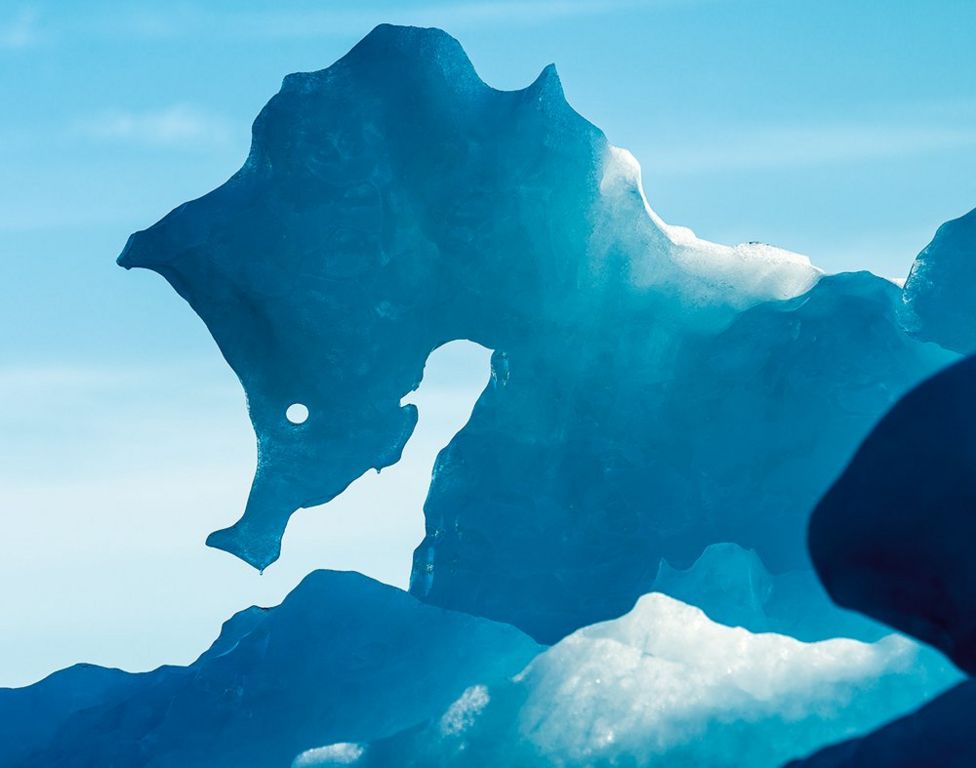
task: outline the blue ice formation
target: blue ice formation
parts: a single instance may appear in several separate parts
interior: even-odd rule
[[[976,303],[973,299],[973,281],[976,276],[976,208],[960,218],[947,222],[940,227],[932,241],[917,257],[905,285],[904,297],[903,322],[917,337],[934,342],[964,354],[976,353]]]
[[[438,715],[469,687],[484,680],[499,682],[520,671],[541,649],[531,639],[510,626],[425,605],[404,592],[351,572],[315,571],[276,608],[248,608],[227,621],[213,646],[189,667],[165,666],[151,672],[135,674],[86,665],[65,669],[27,688],[0,690],[0,765],[87,768],[151,766],[156,768],[287,767],[297,753],[328,741],[379,739]]]
[[[844,737],[862,733],[892,717],[902,715],[958,679],[958,673],[936,653],[892,634],[872,645],[842,638],[809,644],[778,634],[758,634],[713,623],[699,610],[656,592],[642,597],[632,611],[622,618],[580,629],[537,657],[509,683],[473,686],[428,724],[370,744],[347,742],[307,751],[296,758],[294,768],[345,765],[373,768],[452,766],[702,766],[713,768],[770,768]]]
[[[523,91],[501,92],[482,83],[457,41],[440,31],[383,25],[325,71],[290,75],[254,122],[252,148],[243,168],[222,186],[131,237],[118,261],[160,272],[203,318],[246,391],[258,445],[258,467],[244,516],[233,526],[208,539],[262,569],[278,557],[281,534],[293,510],[331,500],[364,471],[396,463],[418,419],[415,407],[399,403],[419,382],[430,350],[453,339],[470,339],[493,350],[492,377],[467,424],[438,457],[425,507],[426,535],[416,551],[410,591],[427,602],[514,624],[542,642],[552,642],[589,623],[622,615],[652,586],[661,560],[686,569],[714,542],[729,542],[752,551],[772,573],[809,568],[804,536],[807,515],[869,429],[905,390],[955,359],[957,354],[907,335],[898,321],[904,298],[896,285],[867,273],[824,276],[804,258],[763,244],[720,246],[663,222],[646,203],[637,161],[569,107],[552,66]],[[295,425],[285,415],[293,403],[308,406],[308,420]]]

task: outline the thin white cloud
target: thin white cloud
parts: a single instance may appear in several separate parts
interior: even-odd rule
[[[361,7],[355,10],[339,11],[289,12],[276,11],[263,14],[235,14],[230,20],[237,32],[247,35],[278,37],[316,37],[331,34],[356,34],[380,22],[398,23],[443,27],[449,30],[485,24],[526,25],[543,23],[563,18],[602,15],[639,5],[638,0],[601,0],[593,2],[589,0],[503,0],[499,2],[480,2],[424,5],[399,9]]]
[[[231,130],[224,119],[187,105],[176,105],[158,110],[139,112],[122,110],[109,112],[77,121],[73,127],[73,133],[92,139],[108,142],[120,142],[162,147],[198,148],[224,144],[231,138]]]
[[[77,395],[151,387],[161,380],[171,379],[175,376],[188,376],[204,381],[215,369],[223,374],[224,370],[217,361],[181,360],[168,365],[105,364],[85,365],[14,365],[0,366],[0,401],[10,402],[39,397]],[[233,394],[239,390],[236,378],[229,374],[219,379],[220,392]],[[0,407],[0,417],[5,412]]]
[[[39,18],[37,11],[32,8],[23,8],[11,18],[0,22],[0,50],[20,50],[34,46],[39,40],[38,22]]]
[[[0,395],[8,398],[22,396],[42,390],[48,392],[54,390],[78,391],[83,389],[113,387],[117,386],[127,381],[132,381],[132,377],[121,376],[119,371],[105,368],[66,366],[46,366],[42,367],[0,367]]]
[[[676,144],[659,143],[644,159],[647,175],[669,174],[684,175],[736,171],[793,169],[900,157],[976,147],[976,129],[970,126],[934,125],[907,125],[900,121],[870,122],[742,127],[735,128],[724,135],[719,131],[705,139],[690,142],[684,140]]]
[[[360,36],[380,22],[441,27],[449,31],[484,25],[530,25],[547,23],[564,18],[605,15],[631,8],[663,8],[717,0],[499,0],[495,2],[481,0],[473,2],[456,2],[392,5],[361,2],[350,8],[324,7],[320,4],[302,4],[288,8],[277,7],[264,10],[241,10],[217,11],[190,5],[169,5],[164,13],[142,9],[136,12],[97,20],[98,25],[105,31],[155,38],[180,37],[201,34],[240,38],[269,39],[291,39]]]

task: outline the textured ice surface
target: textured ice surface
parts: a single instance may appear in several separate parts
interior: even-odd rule
[[[917,257],[905,286],[903,321],[919,338],[934,341],[948,348],[967,354],[976,353],[976,303],[973,299],[973,285],[976,280],[976,209],[966,215],[942,225],[931,242]]]
[[[296,753],[326,742],[367,740],[385,736],[438,715],[470,685],[487,680],[498,682],[518,672],[541,648],[513,627],[424,605],[404,592],[353,573],[318,571],[308,576],[277,608],[244,610],[227,622],[215,644],[189,667],[162,667],[152,672],[134,674],[88,666],[72,667],[27,688],[0,690],[0,765],[87,768],[114,766],[270,768],[289,765]]]
[[[631,613],[619,619],[579,630],[533,660],[510,684],[473,686],[433,722],[371,745],[345,745],[341,758],[320,751],[301,755],[294,765],[421,766],[572,766],[779,766],[785,760],[847,736],[861,733],[893,716],[903,714],[959,678],[943,657],[899,636],[889,636],[871,645],[844,638],[809,644],[777,634],[758,634],[713,623],[700,610],[657,593],[643,597]]]
[[[940,648],[970,675],[976,673],[976,561],[971,550],[976,533],[976,357],[970,357],[933,377],[905,396],[882,420],[864,442],[850,464],[814,511],[810,525],[810,546],[813,559],[828,590],[839,603],[861,611]]]
[[[624,613],[651,586],[661,557],[680,568],[689,566],[711,542],[733,542],[756,552],[773,573],[808,565],[803,533],[807,515],[874,421],[908,388],[953,356],[907,337],[897,324],[898,288],[866,273],[822,278],[805,258],[760,243],[731,247],[700,241],[687,229],[667,225],[647,206],[636,161],[570,108],[551,66],[523,91],[501,92],[482,83],[458,43],[441,31],[381,26],[326,71],[290,75],[254,123],[252,150],[243,168],[224,185],[131,237],[119,261],[162,273],[203,318],[245,387],[258,444],[258,467],[245,513],[237,525],[213,534],[209,541],[263,568],[278,556],[281,533],[295,508],[327,502],[365,471],[395,463],[418,418],[400,399],[417,385],[430,350],[452,339],[470,339],[494,350],[493,375],[468,424],[438,458],[426,507],[426,537],[416,552],[411,591],[427,601],[513,623],[540,639],[552,641],[583,625]],[[285,416],[291,404],[306,405],[309,417],[298,425]]]

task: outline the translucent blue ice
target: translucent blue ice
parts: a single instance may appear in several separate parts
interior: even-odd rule
[[[492,379],[467,424],[438,458],[426,506],[426,536],[416,552],[411,590],[428,602],[510,622],[547,643],[591,622],[624,614],[652,585],[661,559],[686,569],[714,542],[750,548],[773,573],[809,567],[803,536],[808,513],[875,421],[908,388],[956,356],[906,335],[895,317],[902,301],[898,287],[866,272],[825,277],[803,257],[762,244],[721,247],[663,222],[646,203],[637,162],[568,106],[553,67],[523,91],[501,92],[482,83],[457,41],[440,31],[380,26],[335,65],[318,72],[290,75],[254,123],[252,150],[243,168],[227,183],[130,238],[119,263],[161,272],[202,317],[244,385],[258,444],[258,469],[243,518],[208,541],[262,568],[276,559],[283,530],[294,509],[328,501],[366,470],[396,463],[418,417],[400,398],[417,386],[430,350],[452,339],[470,339],[494,350]],[[308,408],[301,424],[286,416],[294,404]]]

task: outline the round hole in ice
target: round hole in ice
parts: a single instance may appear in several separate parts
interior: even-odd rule
[[[288,407],[285,414],[288,421],[293,424],[298,425],[303,424],[308,418],[309,414],[309,410],[307,406],[301,403],[294,403]]]

